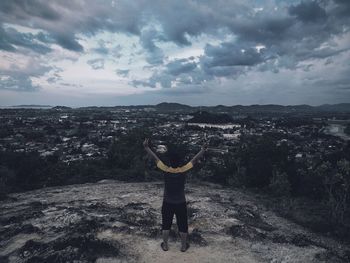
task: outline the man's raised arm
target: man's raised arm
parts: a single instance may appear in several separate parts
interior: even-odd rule
[[[156,163],[160,160],[156,154],[151,150],[148,144],[149,140],[150,139],[146,138],[143,143],[143,145],[145,149],[150,156],[155,159]]]
[[[201,148],[201,150],[192,158],[191,162],[193,165],[198,162],[198,161],[203,155],[207,149],[207,145],[208,146],[206,142]]]

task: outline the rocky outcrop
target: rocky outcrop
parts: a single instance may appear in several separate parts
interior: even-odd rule
[[[169,251],[163,252],[159,245],[161,241],[161,216],[160,211],[162,198],[163,184],[158,182],[152,183],[126,183],[106,181],[96,184],[75,185],[64,187],[49,188],[18,194],[12,194],[10,199],[0,202],[0,262],[180,262],[334,262],[350,262],[350,247],[332,239],[317,235],[300,226],[278,216],[264,207],[258,199],[248,194],[228,189],[212,184],[188,184],[186,192],[188,207],[190,249],[185,253],[179,252],[180,244],[176,224],[174,224],[170,236]]]

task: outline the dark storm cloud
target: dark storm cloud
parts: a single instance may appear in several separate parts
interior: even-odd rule
[[[156,40],[162,40],[162,39],[157,30],[153,29],[147,29],[143,31],[142,32],[140,36],[140,42],[143,48],[147,51],[146,55],[146,59],[149,64],[160,64],[163,62],[163,58],[164,56],[163,52],[155,43]]]
[[[238,45],[234,43],[222,43],[221,45],[217,46],[210,45],[206,45],[205,50],[206,61],[204,63],[207,67],[228,66],[252,66],[260,63],[264,61],[263,52],[258,52],[258,50],[254,47],[247,46],[243,45]]]
[[[8,51],[14,52],[18,49],[15,46],[26,48],[38,53],[45,54],[52,50],[47,46],[43,37],[43,34],[21,33],[16,30],[12,28],[7,28],[6,30],[0,26],[0,49]],[[38,40],[45,43],[37,43]]]
[[[190,70],[186,73],[191,80],[202,81],[209,80],[215,77],[235,77],[246,72],[249,68],[263,71],[270,70],[277,73],[281,68],[296,69],[301,67],[305,70],[311,70],[312,64],[300,66],[301,62],[311,59],[326,59],[337,55],[347,50],[333,45],[329,47],[320,47],[336,35],[341,36],[345,32],[347,26],[346,19],[338,19],[334,12],[338,6],[333,3],[329,6],[312,1],[303,1],[298,4],[290,5],[280,5],[276,11],[271,6],[257,12],[252,12],[248,2],[245,6],[234,1],[226,3],[225,9],[220,0],[217,5],[210,2],[201,2],[200,8],[190,9],[198,4],[195,0],[186,6],[189,8],[179,8],[181,20],[175,23],[175,18],[166,11],[159,13],[158,18],[163,27],[164,39],[172,41],[180,45],[186,45],[190,44],[187,36],[195,36],[201,33],[208,33],[220,39],[220,33],[214,29],[226,28],[237,37],[232,40],[215,46],[207,44],[204,54],[200,59],[200,65],[201,73],[197,70]],[[170,74],[169,67],[164,70],[156,72],[152,77],[153,82],[165,83],[166,87],[177,78],[177,74]],[[259,53],[257,46],[263,46]],[[178,1],[175,5],[181,5],[182,1]],[[190,10],[191,16],[185,10]],[[330,11],[328,15],[325,7]],[[187,27],[182,26],[187,23]],[[170,20],[174,22],[169,24]]]
[[[154,2],[147,7],[152,12],[155,17],[161,24],[163,28],[164,38],[181,46],[191,45],[191,43],[187,36],[197,36],[208,30],[215,30],[217,19],[211,10],[213,6],[214,2],[210,4],[206,1],[192,1],[180,0],[176,1],[168,0],[163,1],[159,0]]]
[[[27,49],[43,54],[50,52],[50,45],[55,43],[68,50],[84,53],[84,47],[78,37],[93,36],[100,32],[119,32],[138,37],[146,62],[153,73],[149,78],[129,80],[132,86],[139,87],[165,87],[198,85],[218,77],[233,78],[251,71],[271,72],[278,73],[283,69],[312,71],[314,66],[319,62],[325,65],[325,60],[330,61],[348,50],[349,46],[337,46],[337,40],[350,31],[350,0],[316,1],[307,0],[297,1],[257,1],[219,0],[215,1],[199,0],[154,0],[82,1],[63,0],[59,1],[33,0],[12,1],[4,0],[0,2],[0,23],[27,26],[43,31],[37,34],[8,31],[0,27],[0,49],[19,53],[20,48]],[[170,63],[166,51],[161,48],[164,43],[174,44],[179,48],[188,48],[203,36],[217,44],[206,44],[203,54],[195,59],[173,59]],[[102,41],[95,47],[89,50],[105,58],[108,54],[113,59],[128,55],[132,64],[131,55],[118,47],[109,47]],[[93,69],[103,69],[105,60],[95,59],[87,61]],[[121,76],[133,76],[124,65],[123,69],[115,72]],[[48,81],[58,81],[54,77]]]
[[[350,12],[350,1],[346,0],[334,0],[334,1],[337,5],[335,6],[334,11],[336,15],[340,15],[348,18],[349,20]]]
[[[316,2],[315,1],[311,2],[306,2],[302,1],[301,3],[295,6],[294,5],[290,7],[289,8],[289,13],[290,15],[295,16],[299,19],[304,22],[319,22],[323,21],[328,18],[327,17],[326,11]]]
[[[138,3],[133,3],[126,1],[117,1],[116,7],[113,7],[111,1],[75,1],[65,0],[57,1],[35,0],[30,1],[22,0],[11,1],[3,0],[0,5],[0,22],[5,23],[27,26],[37,29],[45,30],[54,39],[56,43],[69,50],[80,52],[83,51],[83,47],[78,43],[77,34],[82,34],[90,36],[104,30],[112,32],[125,32],[133,34],[139,34],[141,25],[140,21],[142,17],[141,13],[142,9],[139,9]]]
[[[29,63],[26,68],[19,69],[14,66],[9,69],[5,70],[0,70],[0,89],[4,90],[21,91],[36,91],[40,89],[40,85],[33,84],[31,77],[40,77],[44,75],[54,68],[46,66],[39,65],[36,61],[32,61],[32,63]]]
[[[2,0],[0,3],[0,10],[4,13],[9,14],[13,14],[17,19],[21,19],[25,20],[32,17],[37,17],[48,20],[57,20],[61,17],[59,13],[51,7],[48,1],[30,0]]]
[[[19,91],[23,91],[30,92],[39,90],[41,88],[37,85],[33,85],[32,80],[27,76],[22,74],[13,76],[2,76],[0,72],[0,89],[4,90]]]
[[[14,46],[13,46],[4,29],[0,26],[0,48],[1,50],[10,51],[14,51],[16,50]]]
[[[79,44],[79,42],[75,39],[73,35],[65,34],[53,34],[53,37],[60,46],[68,50],[80,52],[83,51],[83,46]]]
[[[172,75],[177,76],[183,73],[186,73],[194,70],[197,66],[198,65],[194,62],[188,62],[188,60],[184,59],[180,59],[171,62],[166,65],[168,73]]]
[[[281,5],[278,11],[271,11],[271,6],[267,6],[262,12],[253,12],[252,7],[260,5],[253,1],[242,2],[236,1],[187,1],[183,0],[175,1],[166,0],[160,1],[131,1],[121,0],[112,5],[112,1],[54,1],[2,1],[0,7],[1,21],[9,23],[27,25],[30,19],[32,27],[48,31],[60,46],[75,51],[83,51],[82,46],[77,42],[76,34],[92,35],[104,30],[112,32],[125,32],[140,36],[141,44],[150,55],[148,59],[152,63],[161,63],[163,52],[156,46],[155,41],[170,41],[180,45],[191,45],[190,37],[195,37],[205,33],[217,35],[221,29],[227,28],[241,40],[272,45],[277,45],[282,41],[287,41],[291,39],[297,41],[312,30],[315,35],[319,32],[332,29],[331,25],[326,28],[304,28],[296,26],[297,21],[322,23],[328,16],[325,9],[316,1],[303,1],[296,5],[286,6]],[[153,29],[142,30],[150,17],[156,20],[161,26],[161,31]],[[342,7],[348,9],[348,1],[342,0],[336,0],[332,10]],[[105,48],[101,50],[102,52],[106,52]]]

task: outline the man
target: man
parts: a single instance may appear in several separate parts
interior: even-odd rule
[[[163,241],[160,245],[164,251],[168,251],[168,240],[174,214],[175,214],[181,240],[181,251],[184,252],[189,248],[189,244],[187,241],[188,230],[187,213],[187,206],[184,192],[185,180],[185,172],[191,169],[193,166],[201,157],[207,149],[207,144],[204,144],[201,149],[193,158],[190,162],[183,166],[174,168],[165,165],[151,149],[148,144],[149,139],[145,139],[143,144],[145,149],[148,153],[156,162],[157,167],[166,173],[164,176],[164,190],[162,208],[162,231]],[[172,163],[176,163],[176,160],[172,160]]]

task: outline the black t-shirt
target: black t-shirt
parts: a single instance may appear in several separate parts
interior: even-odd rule
[[[157,167],[164,171],[164,181],[165,183],[164,188],[164,192],[163,201],[170,203],[176,204],[186,202],[184,191],[186,175],[186,172],[191,169],[193,165],[191,161],[182,167],[174,168],[166,166],[161,160],[157,160]]]
[[[186,178],[186,174],[184,173],[174,173],[176,174],[168,173],[164,173],[164,190],[163,201],[176,204],[186,202],[184,191]]]

